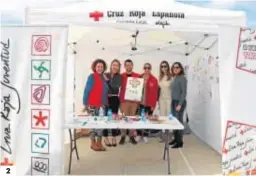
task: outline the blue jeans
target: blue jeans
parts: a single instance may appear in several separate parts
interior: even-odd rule
[[[181,106],[181,107],[180,111],[176,111],[176,107],[178,106],[179,102],[178,100],[172,100],[171,105],[171,109],[172,115],[178,119],[181,124],[183,124],[183,116],[185,108],[186,108],[186,103],[187,105],[186,100]],[[183,143],[183,130],[174,130],[174,141],[176,141],[176,143]]]

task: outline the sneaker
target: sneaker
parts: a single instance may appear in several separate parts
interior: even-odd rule
[[[135,140],[138,142],[141,140],[141,136],[136,136]]]
[[[172,140],[169,144],[170,145],[175,145],[177,143],[176,140]]]
[[[120,145],[123,145],[125,142],[125,137],[121,137],[121,138],[119,142]]]
[[[130,137],[130,142],[135,145],[137,144],[137,143],[134,137]]]
[[[179,143],[177,143],[170,148],[176,149],[177,148],[182,148],[183,146],[183,142]]]
[[[148,138],[147,137],[143,137],[144,142],[147,143],[148,143]]]

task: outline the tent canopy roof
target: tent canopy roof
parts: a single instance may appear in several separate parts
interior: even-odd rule
[[[92,10],[100,10],[104,11],[105,10],[128,11],[132,10],[149,11],[173,12],[184,12],[190,14],[190,13],[199,15],[214,16],[224,17],[223,16],[237,17],[245,15],[245,13],[241,11],[235,11],[215,9],[206,8],[190,5],[177,2],[170,0],[135,0],[123,1],[120,4],[120,0],[89,0],[91,1],[81,2],[75,3],[75,4],[60,8],[55,8],[56,12],[75,12],[80,13]]]
[[[236,11],[222,10],[198,7],[168,0],[131,0],[127,1],[113,0],[91,0],[84,2],[79,2],[58,8],[28,8],[26,18],[27,16],[27,22],[31,24],[40,23],[68,24],[87,25],[102,25],[103,23],[116,26],[120,25],[124,26],[126,25],[133,26],[137,25],[142,27],[143,26],[147,28],[152,27],[159,27],[155,24],[160,20],[167,23],[166,27],[179,23],[186,24],[195,23],[220,24],[242,26],[246,26],[246,16],[244,12],[240,11]],[[101,14],[98,22],[89,15],[97,10]],[[140,15],[144,13],[141,17],[132,15],[132,17],[130,14],[135,11],[139,11]],[[138,21],[143,23],[138,25]],[[120,12],[115,14],[111,12]]]

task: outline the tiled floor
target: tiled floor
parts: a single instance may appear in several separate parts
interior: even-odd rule
[[[75,155],[73,155],[71,175],[76,175],[167,175],[167,162],[163,160],[163,152],[164,144],[158,142],[158,138],[150,138],[150,142],[146,144],[144,143],[140,143],[135,146],[129,143],[123,146],[119,146],[115,148],[110,148],[105,152],[95,152],[90,149],[89,138],[83,138],[78,140],[78,149],[80,160],[77,162]],[[172,175],[214,175],[221,173],[221,156],[193,135],[189,135],[184,138],[185,146],[181,149],[170,149],[171,169]],[[67,145],[66,150],[67,155],[65,167],[66,173],[68,169],[69,145]]]

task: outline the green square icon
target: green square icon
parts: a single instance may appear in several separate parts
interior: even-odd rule
[[[51,80],[51,61],[49,60],[45,60],[45,59],[43,60],[31,60],[31,80]]]

